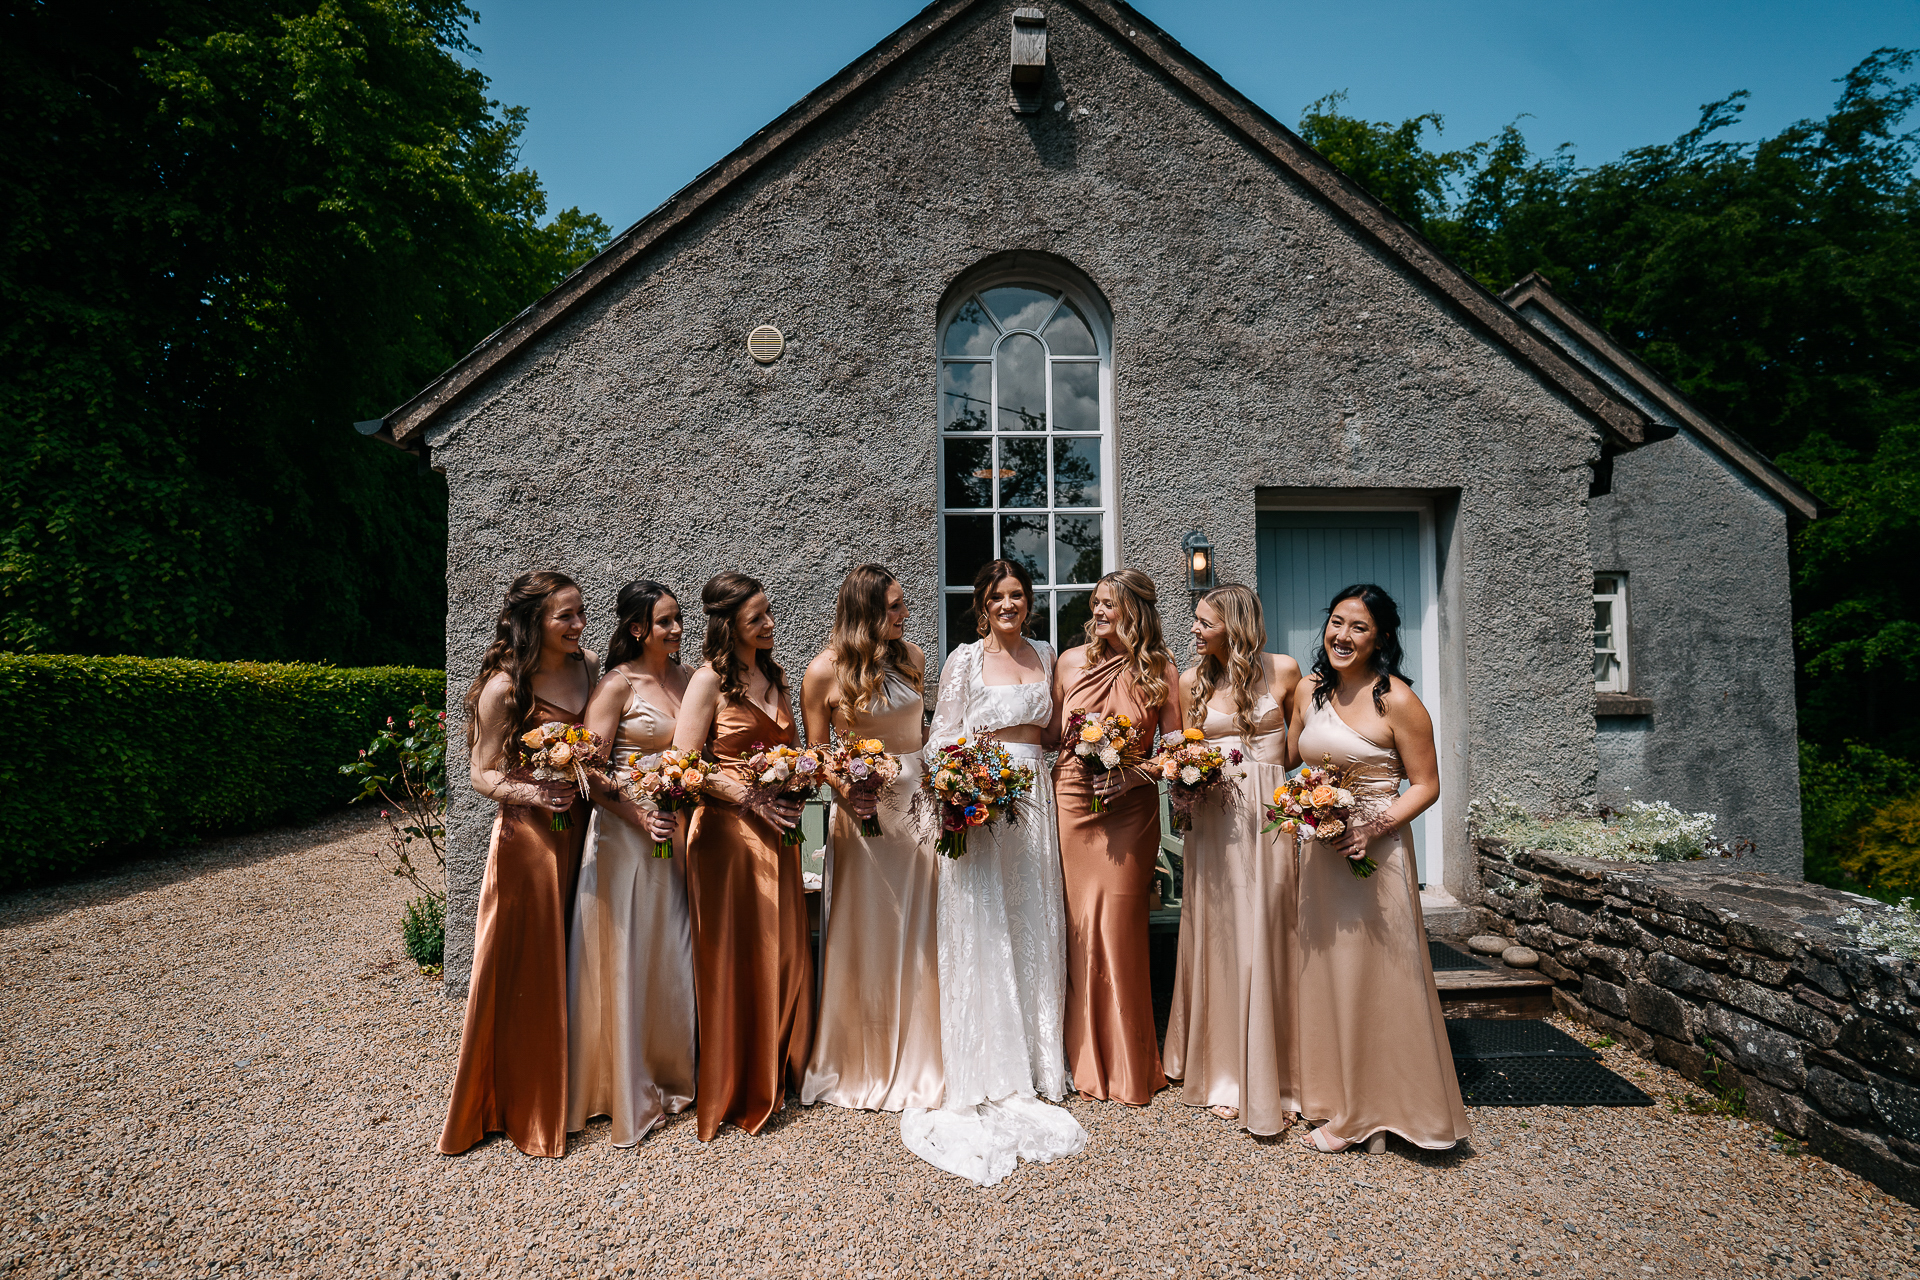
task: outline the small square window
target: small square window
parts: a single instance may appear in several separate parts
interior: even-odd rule
[[[1593,627],[1594,675],[1596,691],[1624,693],[1629,692],[1627,579],[1623,572],[1595,575],[1593,592],[1594,620]]]

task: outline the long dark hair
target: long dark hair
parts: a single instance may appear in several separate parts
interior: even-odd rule
[[[633,624],[642,623],[644,633],[650,634],[657,604],[663,598],[678,600],[677,595],[664,585],[651,580],[636,580],[623,587],[618,595],[616,605],[617,621],[606,647],[604,670],[610,671],[625,663],[640,659],[644,652],[644,640],[633,636]]]
[[[720,693],[727,702],[737,704],[746,697],[745,666],[738,658],[735,619],[740,609],[753,597],[764,592],[762,584],[748,575],[735,571],[725,571],[709,580],[702,591],[702,606],[708,621],[703,643],[703,656],[720,676]],[[773,660],[770,650],[761,650],[756,653],[757,664],[769,680],[782,701],[787,700],[788,692],[782,668]]]
[[[971,609],[979,636],[985,637],[991,629],[986,607],[988,594],[1004,579],[1011,577],[1021,585],[1025,594],[1029,615],[1024,631],[1035,624],[1034,614],[1037,603],[1031,574],[1028,569],[1017,561],[1002,558],[989,561],[980,568],[974,579]]]
[[[543,640],[543,620],[550,598],[564,590],[578,587],[572,578],[558,571],[534,571],[521,574],[510,583],[497,618],[494,638],[481,661],[480,668],[465,697],[466,735],[470,753],[478,738],[478,706],[483,689],[494,674],[504,672],[509,676],[506,728],[503,743],[511,760],[511,744],[520,732],[520,722],[535,701],[530,684],[539,664]],[[577,652],[569,657],[583,659]]]
[[[1391,688],[1391,677],[1397,677],[1410,686],[1414,683],[1401,669],[1404,653],[1399,637],[1401,621],[1397,604],[1383,588],[1373,584],[1352,584],[1336,593],[1326,609],[1328,617],[1340,603],[1358,598],[1371,615],[1376,629],[1375,647],[1368,664],[1377,678],[1372,690],[1373,701],[1379,714],[1385,715],[1385,697]],[[1326,628],[1324,623],[1315,649],[1312,673],[1317,679],[1313,697],[1315,708],[1325,706],[1339,678],[1328,658],[1325,647]]]

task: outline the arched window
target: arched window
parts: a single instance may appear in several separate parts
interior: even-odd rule
[[[1022,563],[1033,575],[1037,597],[1030,634],[1064,648],[1079,643],[1093,585],[1111,566],[1115,552],[1112,524],[1109,351],[1089,306],[1060,287],[1020,280],[966,292],[944,317],[940,338],[940,422],[942,431],[941,546],[943,594],[942,640],[944,652],[977,636],[968,612],[973,577],[983,563],[998,556]]]

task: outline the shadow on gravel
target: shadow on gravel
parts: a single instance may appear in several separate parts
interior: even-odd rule
[[[164,850],[132,851],[109,863],[92,867],[74,879],[0,893],[0,928],[26,926],[81,909],[106,905],[149,891],[232,868],[255,864],[314,846],[344,841],[365,832],[371,837],[379,822],[372,812],[347,810],[296,826],[274,827]]]

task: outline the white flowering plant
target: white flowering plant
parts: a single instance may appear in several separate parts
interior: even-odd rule
[[[1864,948],[1910,960],[1920,960],[1920,912],[1916,911],[1912,897],[1901,899],[1899,904],[1868,916],[1856,907],[1842,912],[1838,918],[1840,924],[1855,930],[1858,943]]]
[[[1468,822],[1477,836],[1499,841],[1510,848],[1562,853],[1606,860],[1643,863],[1687,861],[1712,856],[1740,856],[1752,849],[1750,841],[1729,845],[1714,837],[1718,816],[1706,812],[1686,813],[1666,801],[1631,801],[1619,809],[1604,807],[1553,817],[1538,816],[1513,799],[1494,793],[1471,802]]]

